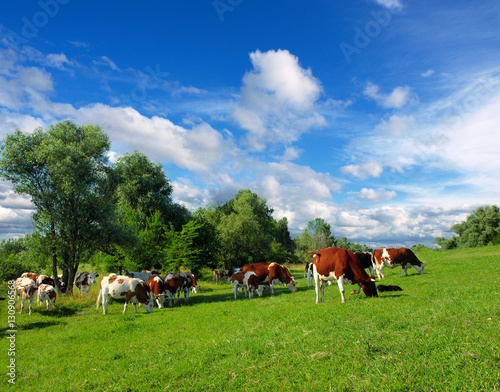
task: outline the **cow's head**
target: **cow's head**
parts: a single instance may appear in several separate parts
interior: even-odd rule
[[[258,285],[257,291],[256,289],[258,295],[260,296],[258,297],[262,297],[263,293],[264,288],[265,290],[265,285]]]
[[[292,278],[288,284],[287,282],[287,286],[291,292],[296,292],[297,290],[297,289],[294,278]]]
[[[361,284],[361,287],[363,291],[367,297],[377,297],[378,295],[377,289],[375,283],[375,278],[373,275],[369,277]]]
[[[154,312],[153,311],[154,305],[154,299],[152,298],[148,298],[150,299],[146,302],[140,304],[150,313]]]

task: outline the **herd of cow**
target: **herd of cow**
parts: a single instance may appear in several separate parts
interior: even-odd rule
[[[354,253],[346,249],[333,247],[306,253],[312,258],[312,262],[306,264],[305,275],[310,287],[314,281],[317,304],[321,292],[321,302],[324,302],[324,286],[327,281],[330,285],[333,280],[337,282],[341,296],[341,301],[345,302],[345,284],[357,284],[358,288],[352,292],[356,294],[362,289],[367,297],[378,296],[374,270],[380,280],[385,277],[381,270],[385,267],[393,268],[397,266],[402,266],[402,276],[407,276],[407,269],[413,267],[421,274],[425,273],[423,264],[409,248],[385,248],[377,249],[372,252]],[[152,312],[155,302],[160,309],[164,307],[165,296],[169,298],[169,308],[176,304],[183,292],[185,302],[189,301],[189,291],[198,292],[199,288],[194,275],[188,272],[177,274],[168,273],[163,279],[157,271],[132,272],[126,271],[126,275],[109,274],[102,278],[96,305],[97,309],[102,301],[103,313],[107,315],[107,306],[110,297],[117,299],[125,299],[123,314],[131,301],[137,314],[137,304],[142,305],[148,312]],[[271,293],[274,294],[273,286],[285,284],[292,292],[297,291],[295,280],[286,267],[277,263],[256,263],[244,265],[241,270],[213,270],[213,280],[217,282],[220,277],[233,284],[234,299],[238,298],[239,289],[242,288],[246,296],[252,298],[255,293],[262,297],[264,288],[268,287]],[[55,306],[56,296],[53,277],[28,273],[24,273],[15,282],[16,291],[21,298],[20,312],[21,314],[26,300],[29,305],[29,314],[31,314],[35,295],[38,294],[38,305],[45,301],[47,310],[50,303]],[[79,272],[74,282],[81,294],[88,293],[99,275],[94,273]],[[401,290],[398,286],[390,286],[378,285],[378,291]],[[370,276],[365,270],[370,269]]]

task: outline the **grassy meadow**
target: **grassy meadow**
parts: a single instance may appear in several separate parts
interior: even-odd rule
[[[325,303],[316,304],[314,288],[307,286],[302,266],[291,266],[290,270],[297,280],[298,291],[292,294],[285,286],[277,288],[274,297],[266,290],[261,298],[234,300],[231,285],[213,283],[209,274],[199,282],[202,291],[191,295],[189,304],[158,310],[149,315],[141,306],[135,315],[131,305],[122,316],[123,303],[115,300],[110,304],[107,317],[94,307],[99,287],[95,284],[87,298],[58,298],[58,309],[47,311],[35,303],[33,315],[16,313],[16,385],[7,384],[6,370],[8,355],[6,301],[1,301],[1,391],[241,391],[499,391],[500,386],[500,246],[442,252],[424,250],[416,255],[426,263],[426,274],[420,276],[411,268],[408,277],[401,278],[401,269],[384,269],[386,277],[384,284],[400,285],[402,292],[379,293],[378,299],[349,294],[353,286],[347,286],[346,303],[342,305],[337,285],[325,288]],[[5,296],[6,287],[4,283],[1,294]]]

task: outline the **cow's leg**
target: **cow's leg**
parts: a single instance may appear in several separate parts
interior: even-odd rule
[[[122,314],[125,314],[126,310],[128,306],[128,302],[126,301],[125,300],[124,308]]]
[[[30,297],[29,304],[29,315],[31,315],[33,306],[34,298],[33,296],[31,299]]]
[[[337,282],[341,296],[342,303],[345,303],[345,291],[343,277],[342,275],[337,281]]]
[[[102,294],[102,290],[99,290],[99,291],[96,303],[96,309],[98,309]]]
[[[320,280],[320,287],[321,297],[321,301],[322,303],[326,302],[324,300],[324,290],[326,282],[322,280]]]
[[[108,307],[108,301],[109,299],[107,293],[103,293],[102,296],[102,300],[103,314],[106,315],[107,315],[108,310],[107,305]]]
[[[361,286],[359,284],[356,289],[351,292],[351,294],[359,294],[360,290],[361,290]]]
[[[236,280],[233,284],[234,297],[235,301],[238,297],[239,286]]]

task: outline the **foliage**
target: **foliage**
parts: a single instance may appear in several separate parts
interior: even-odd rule
[[[442,237],[436,238],[435,241],[444,250],[456,248],[469,248],[483,246],[496,243],[499,239],[500,231],[500,209],[495,205],[490,206],[480,207],[472,212],[463,222],[454,225],[450,228],[458,235],[450,239],[446,239]]]
[[[53,262],[53,273],[56,274],[58,266],[62,268],[66,283],[71,287],[82,256],[89,251],[103,245],[110,233],[108,224],[113,218],[113,207],[111,197],[113,190],[112,174],[108,166],[107,154],[110,145],[108,137],[99,127],[91,125],[78,126],[68,121],[53,124],[47,131],[39,128],[29,135],[17,130],[7,136],[0,148],[0,176],[12,182],[16,193],[29,195],[36,208],[34,219],[36,229],[46,238]]]
[[[331,227],[323,218],[316,218],[316,219],[309,221],[306,227],[295,240],[296,250],[295,252],[298,258],[302,262],[306,262],[308,258],[306,253],[311,250],[316,250],[323,249],[328,247],[335,246],[335,238],[331,232]]]
[[[196,274],[201,266],[198,257],[201,252],[201,250],[195,246],[195,239],[198,235],[198,231],[203,225],[194,220],[192,220],[183,226],[181,231],[176,231],[171,223],[170,225],[170,229],[165,231],[164,236],[166,244],[162,251],[163,259],[162,268],[163,266],[164,271],[175,272],[180,272],[181,266],[195,274]]]

